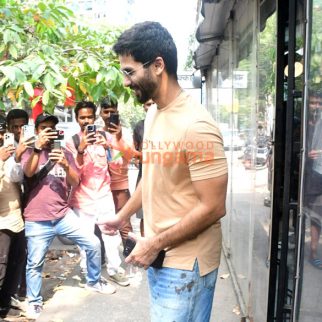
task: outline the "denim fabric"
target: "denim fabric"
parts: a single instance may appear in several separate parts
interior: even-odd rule
[[[86,251],[88,273],[87,274],[87,283],[92,284],[97,283],[100,278],[101,270],[101,255],[99,239],[93,234],[88,234],[80,226],[79,219],[73,211],[69,210],[64,217],[56,220],[35,222],[27,221],[25,223],[25,230],[27,241],[28,252],[26,273],[27,287],[27,295],[29,303],[36,304],[42,304],[41,290],[42,280],[41,274],[46,254],[51,243],[56,235],[61,235],[67,237],[73,241]]]
[[[148,277],[151,301],[151,321],[154,322],[207,322],[210,318],[214,293],[218,270],[217,269],[202,277],[200,277],[197,260],[192,271],[169,268],[156,269],[151,267],[148,270]]]

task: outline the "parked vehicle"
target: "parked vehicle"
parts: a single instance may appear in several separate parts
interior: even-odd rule
[[[259,147],[255,145],[249,145],[244,149],[243,161],[245,168],[248,169],[262,167],[266,166],[267,164],[269,153],[269,149],[267,146],[263,147]]]

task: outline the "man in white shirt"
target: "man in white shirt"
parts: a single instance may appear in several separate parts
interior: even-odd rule
[[[23,177],[22,167],[16,163],[13,156],[15,149],[14,145],[4,146],[3,138],[6,131],[6,121],[4,117],[0,116],[0,289],[0,316],[5,317],[12,305],[12,298],[17,290],[25,263],[26,251],[24,232],[24,223],[22,217],[20,199],[20,183]]]

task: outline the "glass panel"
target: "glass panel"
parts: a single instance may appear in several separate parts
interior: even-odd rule
[[[303,259],[302,285],[300,289],[300,306],[299,315],[297,321],[306,322],[317,322],[322,320],[322,308],[321,303],[322,287],[322,245],[321,230],[322,208],[322,103],[322,68],[322,4],[321,0],[310,1],[311,8],[309,9],[312,19],[308,19],[311,29],[308,39],[308,63],[309,67],[308,74],[308,95],[306,107],[307,118],[306,127],[306,153],[304,182],[303,203],[304,222],[303,227]]]
[[[274,115],[275,106],[273,104],[275,101],[275,71],[273,67],[276,59],[276,14],[274,14],[265,22],[265,28],[259,35],[258,68],[259,81],[258,86],[258,99],[256,115],[256,121],[257,131],[253,135],[254,139],[249,141],[247,148],[250,154],[256,154],[253,158],[251,166],[256,169],[255,184],[252,216],[254,223],[254,230],[252,260],[251,289],[252,296],[251,301],[251,309],[250,316],[256,321],[262,321],[267,313],[270,251],[271,207],[272,178],[273,164],[273,150],[271,145],[272,139]]]

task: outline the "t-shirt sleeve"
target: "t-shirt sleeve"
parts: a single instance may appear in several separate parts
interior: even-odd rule
[[[221,176],[227,173],[227,163],[223,145],[223,140],[220,131],[213,122],[200,120],[193,123],[187,130],[185,139],[186,143],[186,158],[190,172],[192,182],[193,181],[202,180]]]

